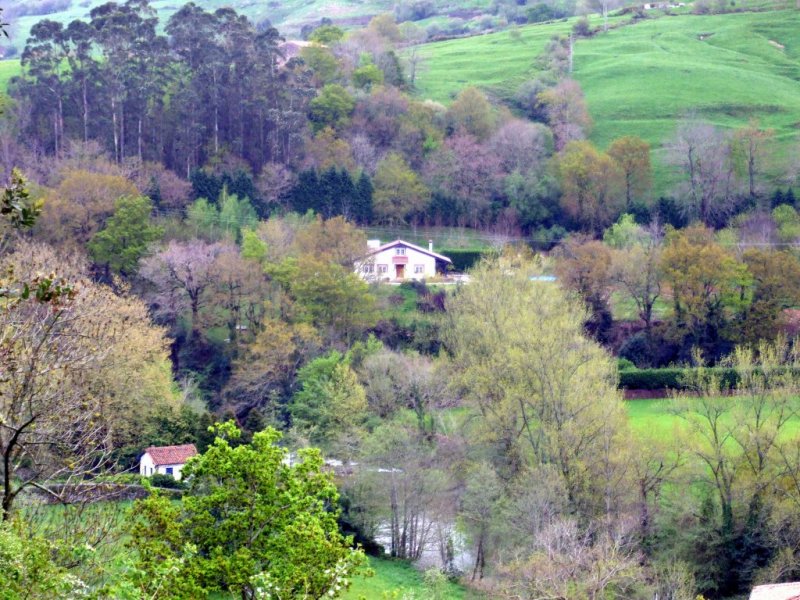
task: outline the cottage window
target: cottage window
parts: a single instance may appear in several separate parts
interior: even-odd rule
[[[388,272],[388,265],[384,264],[379,264],[378,267],[378,273],[383,274]]]
[[[424,273],[424,265],[420,264],[416,264],[415,266],[414,264],[414,273],[416,274],[420,274]]]
[[[396,250],[396,255],[401,256],[405,256],[406,254],[406,248],[404,247],[397,247]]]
[[[373,273],[374,271],[374,265],[370,263],[371,264],[368,264],[364,265],[364,272],[367,273]]]
[[[171,475],[173,475],[173,467],[166,467],[166,474]]]

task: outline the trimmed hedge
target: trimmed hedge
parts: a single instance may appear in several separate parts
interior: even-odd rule
[[[663,368],[659,369],[633,369],[620,371],[619,387],[629,389],[655,390],[666,389],[686,389],[693,369],[679,368]],[[721,379],[721,387],[726,388],[734,387],[738,382],[738,375],[735,369],[727,368],[711,368],[706,369]]]
[[[458,249],[450,250],[442,249],[436,251],[450,258],[452,262],[454,270],[461,272],[465,271],[473,267],[476,263],[480,261],[487,252],[486,250],[474,250]]]

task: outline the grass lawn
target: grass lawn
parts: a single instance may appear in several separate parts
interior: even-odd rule
[[[370,566],[375,571],[375,575],[371,577],[359,577],[355,579],[351,588],[341,598],[345,600],[381,600],[385,598],[395,600],[394,592],[398,592],[397,600],[401,599],[404,592],[414,592],[416,598],[425,598],[423,574],[407,562],[379,559],[370,556]],[[463,587],[453,583],[448,583],[444,591],[444,595],[438,596],[444,600],[461,600],[483,598],[475,593],[470,591]]]
[[[663,440],[669,440],[676,434],[676,428],[681,427],[684,422],[683,418],[672,412],[675,406],[675,400],[668,398],[661,399],[645,399],[629,400],[625,402],[625,406],[631,427],[634,431],[646,437]],[[796,417],[788,422],[785,431],[787,435],[795,435],[800,433],[800,417]],[[736,401],[735,397],[731,399],[732,403]]]
[[[617,291],[612,293],[610,301],[612,313],[615,320],[624,321],[638,320],[639,316],[638,309],[634,300],[627,295]],[[663,319],[668,315],[671,309],[670,303],[661,296],[655,302],[653,308],[653,319]]]
[[[669,186],[671,175],[663,163],[663,145],[675,131],[676,120],[693,110],[700,117],[722,127],[741,126],[756,117],[762,126],[774,129],[778,142],[778,160],[787,155],[797,140],[800,123],[800,12],[793,10],[699,16],[691,15],[663,16],[620,27],[575,43],[574,77],[582,84],[595,125],[590,139],[604,148],[616,137],[634,134],[650,142],[654,149],[656,189],[662,191]],[[426,71],[418,77],[419,96],[447,102],[466,85],[477,85],[508,98],[521,83],[537,74],[536,58],[552,35],[569,32],[571,21],[521,27],[518,41],[506,32],[429,44],[421,50],[427,61]],[[600,21],[594,16],[593,26]]]

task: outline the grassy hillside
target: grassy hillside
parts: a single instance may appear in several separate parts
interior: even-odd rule
[[[758,118],[763,126],[774,128],[785,150],[800,131],[800,10],[766,12],[700,16],[666,16],[615,29],[575,43],[574,75],[583,86],[595,125],[591,138],[603,148],[614,138],[630,133],[648,140],[656,149],[673,133],[676,119],[693,110],[702,117],[727,128],[745,123],[751,118]],[[551,35],[566,32],[571,26],[571,21],[521,28],[518,41],[507,32],[426,45],[427,70],[419,76],[418,85],[422,96],[445,102],[468,83],[495,90],[501,95],[511,95],[522,81],[536,75],[535,59]],[[662,167],[656,177],[663,184],[667,175]]]
[[[267,19],[286,36],[296,36],[304,24],[317,24],[323,18],[329,18],[338,24],[347,27],[366,24],[371,17],[384,12],[392,12],[396,4],[395,0],[193,0],[208,11],[230,6],[257,23]],[[1,3],[5,10],[6,20],[11,22],[11,45],[20,50],[23,46],[32,25],[43,18],[66,22],[79,18],[87,18],[91,9],[102,4],[108,0],[9,0]],[[465,19],[474,19],[488,12],[492,5],[491,0],[432,0],[433,16],[419,23],[423,27],[436,23],[445,23],[448,18]],[[188,0],[151,0],[151,4],[163,22]]]

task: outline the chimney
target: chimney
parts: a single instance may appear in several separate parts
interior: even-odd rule
[[[429,238],[429,242],[428,244],[429,248],[429,252],[433,252],[433,240],[430,240]]]

